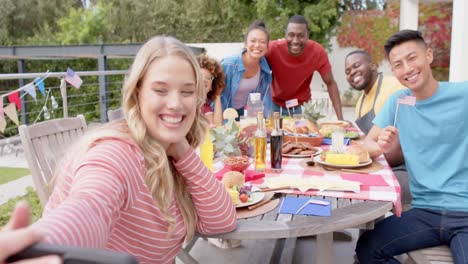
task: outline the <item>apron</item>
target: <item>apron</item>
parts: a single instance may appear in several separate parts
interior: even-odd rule
[[[362,116],[361,113],[362,108],[363,104],[366,94],[364,92],[361,102],[359,110],[359,115],[355,122],[356,122],[356,124],[366,136],[373,126],[373,122],[372,122],[376,115],[374,110],[376,101],[378,97],[380,90],[382,82],[383,76],[380,72],[379,76],[376,93],[374,99],[372,107],[369,112]]]

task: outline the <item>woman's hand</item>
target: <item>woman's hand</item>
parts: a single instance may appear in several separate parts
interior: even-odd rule
[[[4,263],[8,257],[17,253],[41,239],[42,235],[36,232],[32,229],[28,228],[30,212],[27,203],[21,202],[16,205],[11,218],[7,225],[2,230],[0,233],[0,263]],[[39,264],[45,263],[55,264],[62,263],[61,259],[57,256],[47,256],[43,257],[20,261],[21,264],[32,264],[34,263]]]
[[[186,138],[184,138],[181,142],[173,143],[169,145],[166,151],[166,153],[168,156],[173,158],[176,162],[183,158],[186,154],[190,148],[190,144],[188,142]]]

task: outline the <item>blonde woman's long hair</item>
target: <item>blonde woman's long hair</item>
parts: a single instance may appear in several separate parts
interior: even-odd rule
[[[73,157],[79,156],[83,157],[88,149],[103,138],[119,138],[128,139],[136,143],[143,152],[146,168],[145,181],[163,217],[168,223],[169,235],[173,232],[176,222],[169,209],[174,196],[183,218],[188,240],[192,239],[195,231],[197,220],[197,214],[190,195],[186,187],[185,179],[179,174],[167,156],[164,149],[149,133],[140,113],[140,106],[138,95],[142,81],[151,63],[162,57],[171,56],[176,56],[189,62],[192,66],[196,77],[197,97],[196,114],[195,119],[186,137],[191,147],[197,147],[202,141],[208,125],[208,121],[201,112],[201,108],[206,98],[204,85],[198,62],[190,48],[175,38],[166,36],[157,36],[152,38],[141,47],[136,56],[123,86],[122,95],[122,106],[126,121],[114,122],[106,124],[83,137],[73,148]],[[75,159],[75,166],[80,162]]]

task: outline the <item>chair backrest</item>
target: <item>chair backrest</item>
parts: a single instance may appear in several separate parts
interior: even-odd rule
[[[110,121],[119,120],[124,118],[123,109],[121,108],[117,108],[119,109],[112,110],[108,110],[107,114],[109,122]]]
[[[78,115],[77,117],[71,118],[55,119],[28,126],[22,124],[19,128],[19,133],[29,167],[31,171],[33,182],[43,207],[47,203],[51,190],[48,189],[48,185],[53,175],[56,165],[57,159],[63,155],[66,148],[69,144],[76,141],[86,131],[87,127],[85,119],[83,115]]]

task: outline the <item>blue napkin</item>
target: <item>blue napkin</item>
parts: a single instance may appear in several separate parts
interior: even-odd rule
[[[305,197],[285,197],[283,200],[278,213],[289,214],[296,214],[297,211],[308,202],[311,198]],[[331,216],[331,205],[330,201],[322,199],[311,199],[328,202],[328,205],[322,205],[310,203],[305,206],[297,215],[306,215],[327,216]]]
[[[323,138],[322,143],[322,145],[331,145],[332,143],[332,142],[331,138]],[[345,145],[349,145],[350,141],[351,141],[350,138],[344,138],[344,143]]]

